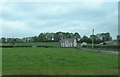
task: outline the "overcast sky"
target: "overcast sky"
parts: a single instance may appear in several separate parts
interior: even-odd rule
[[[103,1],[99,2],[6,2],[1,5],[0,6],[1,8],[2,6],[2,13],[0,16],[0,23],[2,23],[2,36],[5,37],[24,37],[33,36],[37,35],[42,32],[56,32],[60,31],[67,32],[74,32],[72,33],[78,32],[81,36],[86,35],[88,36],[92,34],[92,29],[95,29],[95,34],[97,34],[103,32],[110,32],[113,38],[116,38],[116,36],[118,33],[118,2],[106,2]]]

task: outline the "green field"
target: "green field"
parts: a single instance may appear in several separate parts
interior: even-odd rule
[[[113,55],[108,55],[92,52],[87,51],[79,49],[71,48],[3,48],[2,50],[3,58],[3,74],[6,75],[15,74],[32,75],[30,74],[35,75],[55,75],[114,75],[118,74],[118,57]]]

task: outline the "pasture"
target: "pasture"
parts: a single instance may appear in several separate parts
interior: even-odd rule
[[[117,75],[118,73],[118,56],[102,54],[99,53],[86,51],[81,49],[71,48],[2,48],[3,69],[3,75]]]

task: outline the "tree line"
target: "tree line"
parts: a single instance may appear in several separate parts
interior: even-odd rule
[[[111,41],[112,39],[112,38],[109,32],[105,33],[101,33],[94,35],[90,35],[89,37],[84,35],[82,38],[81,35],[77,32],[73,33],[67,32],[57,32],[55,33],[41,33],[37,36],[31,37],[17,38],[8,38],[2,37],[0,40],[2,43],[8,43],[12,42],[16,43],[25,42],[58,42],[62,39],[69,38],[74,38],[78,41],[76,42],[82,43],[83,42],[92,43],[92,39],[94,39],[94,43],[97,44],[101,43],[99,42]]]

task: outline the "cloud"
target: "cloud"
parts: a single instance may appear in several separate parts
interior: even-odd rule
[[[10,37],[8,36],[12,37],[17,36],[15,37],[20,37],[21,35],[25,35],[21,33],[26,33],[26,31],[29,31],[29,28],[27,28],[25,23],[24,22],[14,21],[6,21],[8,20],[4,21],[3,19],[3,27],[2,28],[3,32],[2,30],[3,36],[5,36]]]
[[[118,2],[120,0],[1,0],[1,2],[4,2],[2,3],[7,2]]]
[[[72,2],[74,3],[68,2],[55,2],[57,3],[51,2],[37,2],[39,3],[33,2],[10,2],[4,3],[3,8],[2,16],[0,16],[0,17],[3,21],[3,36],[12,37],[16,37],[33,36],[37,35],[41,32],[52,32],[63,31],[74,32],[78,32],[82,35],[90,35],[93,28],[95,28],[95,29],[97,33],[102,32],[109,31],[113,35],[117,33],[115,30],[118,28],[116,28],[117,24],[115,24],[117,20],[118,19],[114,19],[114,17],[117,17],[117,3],[113,2],[105,2],[101,1],[103,2]],[[106,22],[108,23],[103,23]],[[103,27],[100,26],[102,25]],[[112,31],[113,30],[115,31]]]

